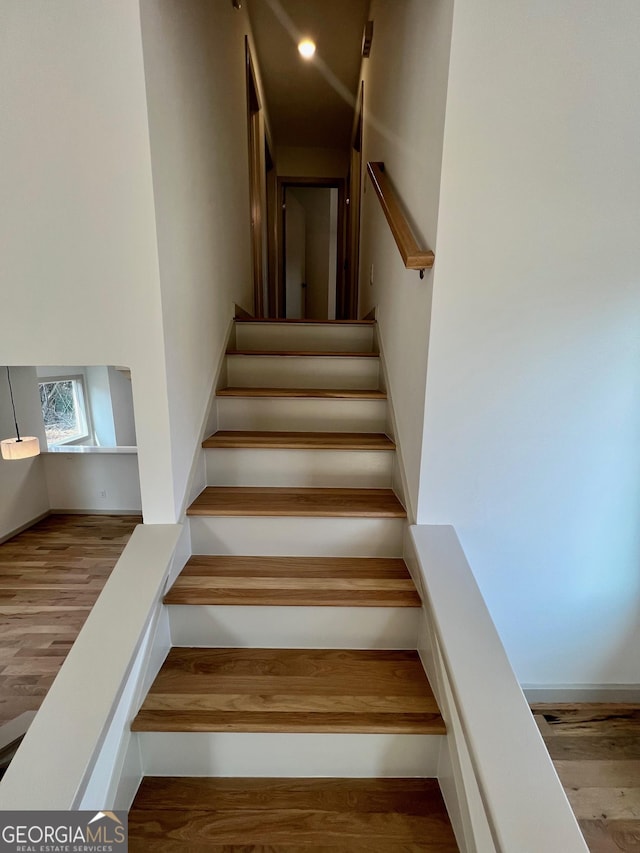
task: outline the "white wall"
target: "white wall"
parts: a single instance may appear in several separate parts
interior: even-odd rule
[[[0,458],[0,541],[11,533],[28,524],[49,510],[48,496],[42,456],[28,459],[7,461]],[[12,367],[11,376],[17,418],[21,436],[34,435],[40,439],[42,449],[47,447],[37,392],[37,380],[35,369],[30,367]],[[6,367],[0,367],[0,439],[16,437],[7,376]]]
[[[4,203],[0,208],[0,255],[3,269],[2,308],[0,315],[0,364],[125,364],[132,367],[145,522],[173,522],[176,517],[169,439],[169,421],[149,141],[138,3],[127,0],[28,0],[6,0],[0,6],[0,182]]]
[[[370,14],[376,25],[371,57],[363,62],[365,100],[363,161],[384,161],[389,175],[427,248],[435,246],[452,10],[453,0],[399,0],[393,3],[374,0]],[[408,479],[409,514],[415,519],[419,483],[432,283],[430,272],[422,281],[416,272],[406,271],[370,182],[365,177],[361,229],[360,290],[360,316],[364,316],[377,304],[379,325],[397,423],[399,439]],[[373,268],[374,286],[369,284],[371,264]]]
[[[208,0],[141,0],[141,14],[159,252],[175,490],[175,510],[178,514],[184,501],[193,458],[202,435],[215,369],[222,353],[233,312],[233,303],[252,306],[245,64],[244,38],[248,30],[247,13],[234,10],[231,3],[212,3]]]
[[[640,77],[640,9],[636,0],[603,4],[594,0],[486,0],[456,0],[435,273],[419,518],[424,523],[454,523],[520,680],[528,684],[640,683],[640,267],[640,107],[635,84]]]

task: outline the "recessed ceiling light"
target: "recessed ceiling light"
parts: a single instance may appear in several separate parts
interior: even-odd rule
[[[299,52],[303,58],[307,59],[311,59],[314,55],[316,50],[316,46],[314,42],[310,39],[304,39],[298,44],[298,48]]]

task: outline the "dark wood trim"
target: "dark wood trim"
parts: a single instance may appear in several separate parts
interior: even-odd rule
[[[264,273],[262,235],[262,222],[263,216],[261,192],[261,159],[263,143],[260,132],[260,113],[261,105],[256,76],[251,54],[248,37],[245,36],[246,81],[247,101],[247,120],[249,167],[250,211],[253,280],[254,288],[254,314],[259,317],[264,315],[263,283]]]
[[[334,188],[338,190],[338,202],[336,284],[336,306],[338,306],[340,294],[344,292],[345,280],[345,179],[341,177],[316,177],[278,176],[278,183],[277,196],[279,209],[277,242],[281,249],[278,253],[278,277],[279,309],[278,318],[286,318],[286,297],[285,264],[286,247],[285,234],[285,192],[288,187],[313,188]],[[350,319],[342,317],[337,319]]]
[[[255,319],[252,315],[241,306],[235,303],[234,319],[239,320],[251,320]]]
[[[349,197],[346,243],[345,286],[343,316],[357,317],[359,304],[360,241],[361,202],[363,183],[364,179],[362,165],[363,135],[364,121],[364,80],[360,86],[354,117],[350,156],[349,181],[348,189]]]
[[[376,306],[375,306],[363,317],[361,322],[370,321],[375,322],[376,318]]]
[[[278,276],[277,272],[278,240],[277,228],[278,218],[277,177],[273,152],[273,147],[268,129],[265,124],[265,163],[266,167],[265,186],[265,205],[267,240],[267,304],[263,313],[264,317],[278,317]]]
[[[344,178],[340,177],[308,177],[286,176],[279,176],[278,181],[284,184],[301,187],[337,188],[341,185],[344,186]]]

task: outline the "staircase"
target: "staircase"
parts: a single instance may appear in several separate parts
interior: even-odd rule
[[[193,555],[165,598],[173,646],[134,720],[146,774],[130,813],[131,851],[417,851],[446,853],[458,850],[435,776],[445,726],[416,650],[421,601],[402,557],[406,512],[393,490],[395,455],[376,347],[374,323],[237,321],[217,397],[218,431],[204,442],[208,485],[188,510]]]

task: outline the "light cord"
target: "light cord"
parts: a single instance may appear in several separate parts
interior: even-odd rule
[[[7,366],[7,375],[9,387],[14,420],[15,426],[16,428],[17,442],[21,442],[22,440],[20,437],[16,414],[13,393],[9,366]]]

